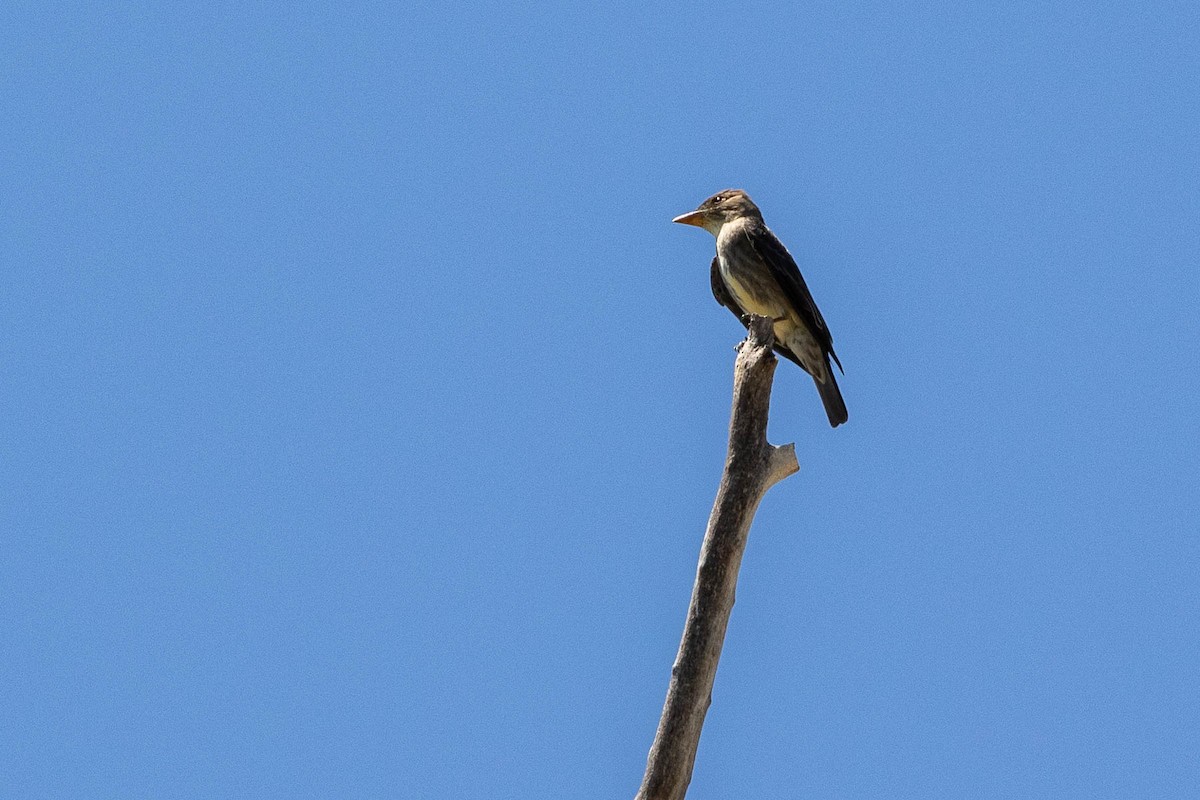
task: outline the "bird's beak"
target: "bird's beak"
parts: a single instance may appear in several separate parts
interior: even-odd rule
[[[671,222],[696,226],[699,227],[704,227],[704,221],[705,217],[704,212],[697,210],[676,217]]]

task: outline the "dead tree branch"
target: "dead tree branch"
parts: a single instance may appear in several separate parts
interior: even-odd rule
[[[746,340],[741,343],[735,367],[733,399],[728,456],[701,550],[699,565],[680,648],[673,667],[667,697],[642,784],[635,800],[683,800],[690,781],[704,718],[711,703],[711,693],[729,618],[735,601],[736,580],[754,513],[769,487],[799,470],[792,443],[778,448],[767,443],[766,434],[771,389],[776,360],[772,350],[774,338],[770,319],[752,316]]]

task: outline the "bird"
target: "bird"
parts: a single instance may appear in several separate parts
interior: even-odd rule
[[[848,420],[848,412],[833,372],[831,361],[842,371],[842,365],[832,346],[832,336],[792,256],[764,222],[761,211],[744,190],[728,189],[709,197],[695,210],[676,217],[671,221],[705,229],[716,237],[716,255],[711,264],[711,287],[716,300],[731,311],[746,326],[749,313],[773,319],[776,351],[805,370],[814,380],[831,426],[835,428]]]

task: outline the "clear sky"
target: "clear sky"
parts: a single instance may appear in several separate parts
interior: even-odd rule
[[[801,471],[769,492],[754,525],[689,798],[1194,798],[1200,795],[1200,273],[1200,6],[1194,3],[851,3],[817,3],[389,4],[5,4],[0,16],[3,85],[0,398],[0,796],[18,798],[622,798],[635,794],[657,722],[724,453],[737,322],[709,294],[712,236],[669,221],[722,187],[746,188],[799,263],[835,337],[850,423],[830,430],[809,377],[785,362],[777,370],[770,438],[796,444]]]

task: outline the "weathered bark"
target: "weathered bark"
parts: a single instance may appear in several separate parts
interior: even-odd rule
[[[735,363],[733,403],[727,460],[701,550],[698,571],[679,652],[675,662],[663,711],[637,800],[683,800],[690,781],[703,722],[711,700],[711,693],[728,621],[734,603],[737,576],[753,516],[767,489],[799,469],[792,444],[774,448],[766,439],[770,395],[776,359],[772,352],[773,340],[772,322],[765,317],[752,317]]]

